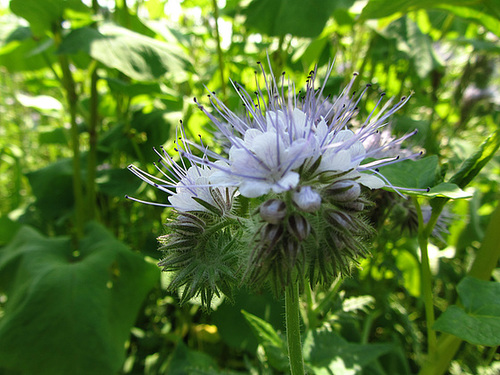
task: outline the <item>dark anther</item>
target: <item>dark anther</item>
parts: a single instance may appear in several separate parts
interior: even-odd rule
[[[408,97],[404,96],[401,98],[401,101],[407,100],[405,99]]]
[[[400,156],[401,155],[397,155],[395,160],[399,160]]]
[[[431,188],[430,190],[430,187],[427,187],[426,191],[429,192],[430,192]]]
[[[386,95],[386,94],[387,93],[383,92],[379,95],[382,97]]]
[[[379,172],[379,168],[375,168],[375,171],[378,172]]]
[[[357,76],[360,74],[358,72],[354,72],[353,75],[353,76]]]
[[[369,83],[367,84],[366,85],[367,89],[368,88],[372,86],[372,85],[373,84]]]

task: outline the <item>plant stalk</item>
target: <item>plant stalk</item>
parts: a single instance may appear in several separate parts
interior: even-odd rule
[[[75,228],[76,238],[79,239],[83,237],[86,214],[82,184],[80,153],[80,141],[77,120],[77,116],[78,96],[75,83],[67,56],[59,54],[59,62],[62,72],[62,79],[69,111],[71,128],[70,132],[71,138],[71,144],[73,155],[72,166],[73,164],[73,191],[75,202]],[[59,31],[54,36],[57,46],[61,41],[61,35]]]
[[[299,293],[298,292],[299,284],[291,282],[285,288],[285,305],[286,327],[287,343],[289,360],[291,372],[291,375],[304,375],[304,363],[302,353],[302,349],[300,329]]]
[[[88,218],[93,221],[96,217],[96,184],[97,152],[98,124],[98,97],[97,84],[98,78],[97,67],[97,63],[94,62],[91,74],[90,93],[90,114],[88,126],[89,138],[88,166],[87,177],[87,198]]]
[[[217,0],[213,0],[214,19],[215,23],[215,32],[217,48],[218,59],[220,75],[221,79],[221,90],[225,99],[226,93],[226,85],[224,75],[224,60],[223,53],[221,45],[221,39],[218,25],[219,11],[218,7]]]
[[[440,214],[441,210],[432,212],[431,218],[428,223],[424,226],[422,212],[419,204],[417,198],[413,198],[414,203],[417,211],[418,219],[418,240],[421,253],[421,263],[420,261],[422,284],[422,292],[424,299],[426,322],[428,345],[427,354],[432,355],[436,353],[437,341],[437,336],[435,331],[432,327],[435,320],[433,295],[432,282],[432,276],[430,266],[428,251],[428,238]]]

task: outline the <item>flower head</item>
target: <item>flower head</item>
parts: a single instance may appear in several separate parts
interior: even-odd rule
[[[210,300],[212,292],[224,291],[223,275],[232,280],[239,279],[254,286],[269,281],[276,291],[289,282],[309,280],[312,285],[319,282],[330,283],[339,274],[348,273],[353,262],[368,253],[363,241],[373,232],[363,214],[371,202],[365,197],[364,190],[394,186],[379,172],[379,167],[420,155],[399,148],[401,143],[416,132],[410,133],[398,139],[386,136],[384,130],[391,115],[398,111],[410,98],[404,97],[394,104],[390,99],[383,104],[385,94],[381,95],[373,110],[364,121],[353,127],[354,118],[358,113],[358,104],[371,85],[366,86],[358,95],[351,93],[356,74],[337,98],[325,97],[326,79],[319,89],[315,87],[316,69],[309,74],[305,91],[296,93],[294,85],[282,75],[277,79],[271,72],[268,76],[260,62],[265,84],[258,85],[254,98],[238,83],[232,82],[247,112],[243,117],[230,110],[213,92],[208,97],[215,111],[209,111],[195,99],[198,106],[214,123],[218,138],[228,153],[214,153],[205,144],[188,141],[181,126],[181,137],[176,149],[182,161],[176,162],[164,151],[160,154],[159,169],[163,176],[159,179],[133,166],[129,167],[139,178],[169,194],[168,204],[158,204],[177,209],[178,215],[168,226],[172,231],[161,239],[167,256],[161,263],[165,270],[177,272],[189,281],[173,283],[190,287],[188,297],[197,291]],[[328,66],[327,79],[334,67]]]

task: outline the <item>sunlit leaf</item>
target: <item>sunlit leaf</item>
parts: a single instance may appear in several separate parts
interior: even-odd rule
[[[80,13],[90,13],[89,8],[83,4],[83,2],[79,0],[10,0],[10,7],[13,13],[25,19],[29,22],[34,35],[38,36],[42,36],[48,31],[52,31],[55,25],[59,24],[64,18],[65,10],[71,10]]]
[[[434,70],[442,68],[442,64],[437,57],[433,49],[432,42],[429,36],[425,34],[419,29],[418,25],[407,17],[401,17],[390,24],[383,33],[387,36],[396,39],[398,48],[409,56],[418,75],[422,79],[426,77]]]
[[[267,35],[280,36],[291,34],[295,36],[308,37],[314,37],[320,34],[335,8],[343,5],[341,3],[327,0],[313,0],[306,2],[299,0],[253,0],[244,11],[247,26]]]
[[[309,366],[316,370],[314,373],[331,374],[362,374],[362,368],[380,356],[386,354],[395,349],[393,345],[387,344],[361,344],[349,343],[335,332],[325,328],[314,331],[308,331],[303,345],[304,359]]]
[[[284,341],[277,333],[271,324],[256,316],[245,311],[242,312],[245,318],[251,327],[257,337],[259,342],[263,347],[266,353],[267,358],[270,364],[275,368],[283,371],[288,369],[288,363],[287,350]]]
[[[157,40],[112,24],[105,24],[98,29],[87,27],[74,30],[65,37],[59,48],[59,53],[70,54],[75,54],[83,51],[107,67],[116,69],[131,78],[141,81],[153,80],[162,76],[167,72],[173,72],[179,75],[189,66],[187,58],[178,46]]]

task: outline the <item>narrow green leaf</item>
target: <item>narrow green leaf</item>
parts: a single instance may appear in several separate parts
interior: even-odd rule
[[[270,324],[254,315],[242,310],[242,313],[256,335],[260,343],[264,349],[269,363],[270,365],[279,370],[284,371],[289,368],[286,345],[282,339]]]
[[[500,146],[500,130],[497,130],[486,139],[480,147],[479,150],[465,161],[460,169],[450,180],[450,182],[455,184],[462,188],[468,185],[472,180],[496,153]]]
[[[471,277],[466,277],[457,286],[458,292],[464,307],[454,305],[449,307],[437,320],[434,325],[434,329],[454,335],[473,344],[478,345],[496,346],[500,345],[500,283],[481,280]]]

